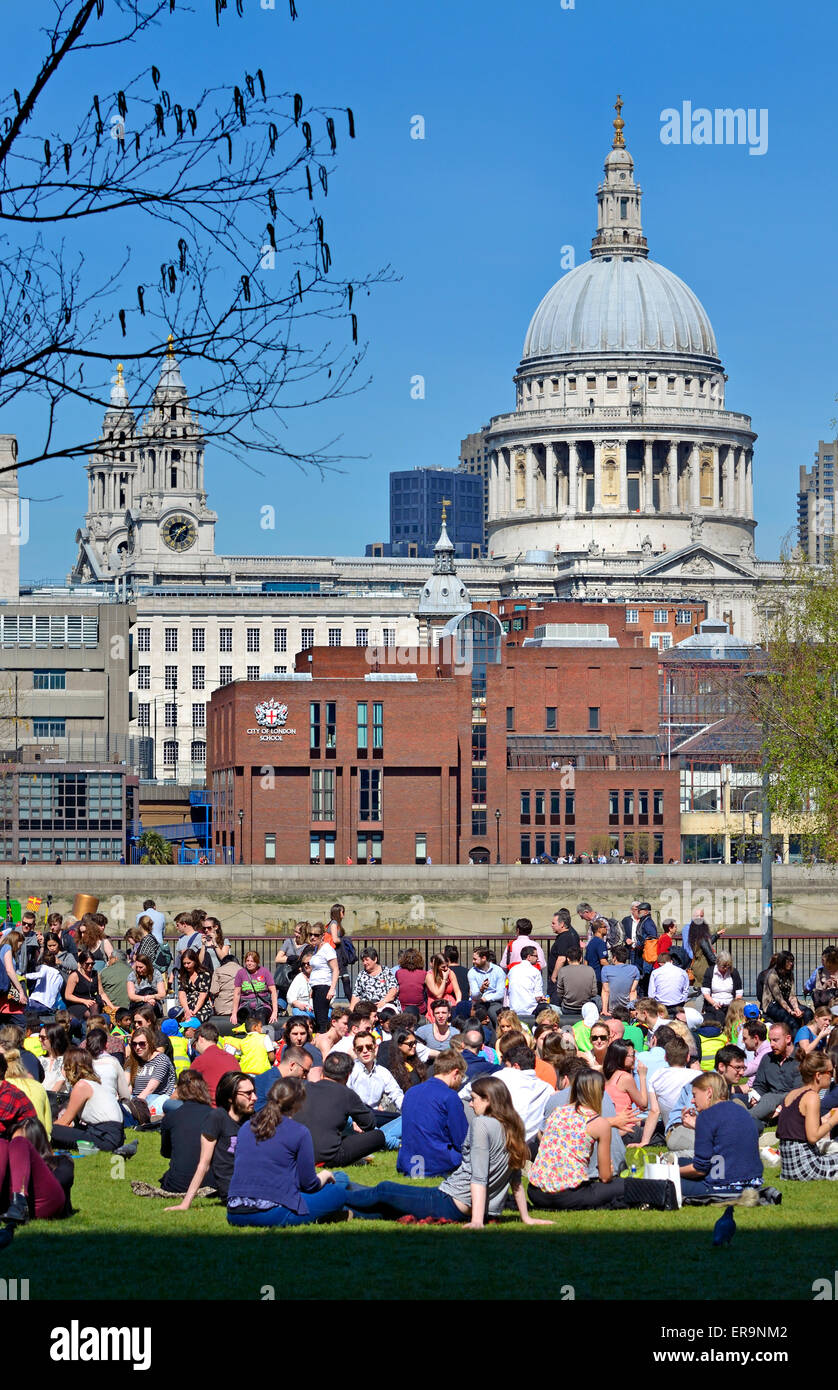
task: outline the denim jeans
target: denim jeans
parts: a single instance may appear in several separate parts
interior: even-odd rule
[[[344,1172],[335,1172],[335,1184],[327,1184],[315,1192],[302,1194],[309,1212],[296,1212],[279,1204],[262,1212],[238,1213],[228,1210],[227,1215],[228,1223],[234,1226],[285,1227],[311,1224],[344,1208],[346,1204],[348,1177]]]
[[[350,1210],[363,1214],[376,1214],[388,1219],[398,1219],[401,1215],[410,1214],[420,1219],[428,1216],[462,1222],[469,1221],[469,1215],[461,1212],[452,1199],[438,1189],[391,1182],[383,1182],[371,1187],[365,1188],[355,1184],[344,1194],[344,1203]]]

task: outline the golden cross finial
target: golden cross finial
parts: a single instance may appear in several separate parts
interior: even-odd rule
[[[452,505],[451,499],[442,498],[442,524],[445,525],[446,521],[446,508]]]
[[[173,346],[174,342],[174,335],[170,333],[167,339],[167,357],[170,359],[174,358],[174,350]]]
[[[615,132],[612,148],[621,148],[625,146],[625,141],[623,135],[623,131],[625,123],[621,116],[621,112],[623,104],[623,99],[618,93],[614,108],[617,112],[617,116],[613,123]]]
[[[121,362],[117,364],[117,382],[119,385],[123,385],[123,376],[124,370],[123,365]]]

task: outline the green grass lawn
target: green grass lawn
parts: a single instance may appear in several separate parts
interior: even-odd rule
[[[685,1208],[677,1212],[626,1211],[558,1214],[548,1227],[525,1228],[512,1213],[480,1233],[355,1220],[345,1224],[284,1230],[234,1230],[228,1227],[224,1209],[211,1200],[198,1200],[189,1213],[166,1213],[164,1199],[134,1197],[131,1178],[157,1183],[166,1167],[155,1133],[142,1133],[137,1156],[123,1165],[106,1155],[78,1158],[73,1196],[77,1214],[65,1222],[36,1222],[19,1229],[12,1245],[0,1255],[0,1276],[28,1279],[30,1300],[159,1298],[260,1299],[271,1285],[277,1298],[320,1298],[324,1287],[345,1289],[346,1296],[382,1299],[567,1297],[566,1286],[572,1286],[577,1299],[613,1298],[615,1271],[643,1270],[643,1276],[632,1280],[632,1298],[777,1298],[811,1300],[813,1279],[832,1276],[837,1263],[838,1183],[781,1183],[768,1168],[765,1179],[783,1191],[784,1204],[736,1211],[738,1233],[726,1251],[712,1248],[712,1228],[720,1207]],[[396,1177],[394,1152],[350,1171],[354,1180],[369,1183]]]

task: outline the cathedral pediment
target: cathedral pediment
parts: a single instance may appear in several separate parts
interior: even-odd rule
[[[744,558],[737,559],[719,554],[701,542],[695,542],[676,551],[659,555],[639,570],[639,574],[645,577],[704,578],[741,580],[755,578],[753,560]]]

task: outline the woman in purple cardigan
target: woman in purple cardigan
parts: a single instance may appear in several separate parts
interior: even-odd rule
[[[233,1226],[293,1226],[310,1224],[344,1208],[348,1178],[346,1174],[315,1169],[313,1141],[309,1130],[292,1118],[303,1102],[305,1094],[302,1082],[294,1078],[277,1080],[270,1089],[264,1108],[243,1125],[236,1139],[234,1169],[228,1193],[227,1220]]]

